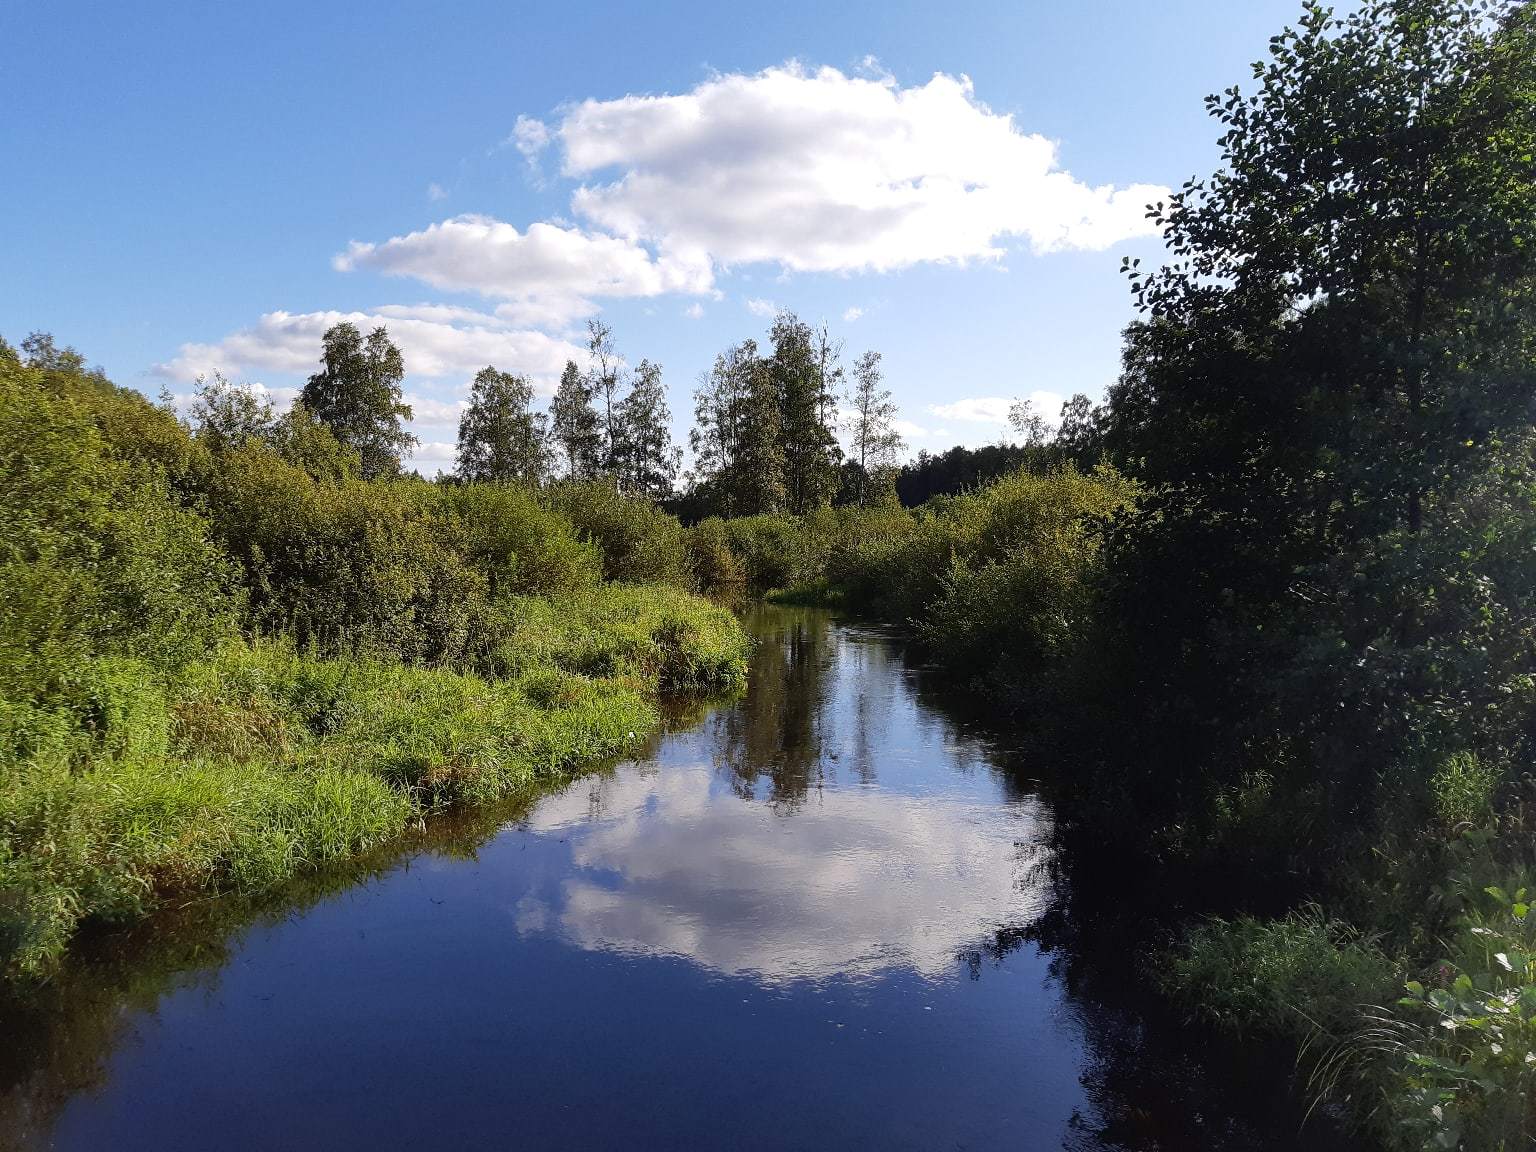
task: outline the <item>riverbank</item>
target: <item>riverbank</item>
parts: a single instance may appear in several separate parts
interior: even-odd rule
[[[657,725],[662,693],[729,693],[744,684],[747,638],[730,612],[690,592],[679,524],[600,482],[547,492],[508,484],[453,485],[400,476],[364,479],[356,456],[301,408],[255,432],[207,418],[197,429],[74,362],[38,365],[0,357],[0,517],[10,528],[0,547],[0,925],[0,983],[19,990],[48,979],[83,924],[133,922],[168,902],[220,891],[254,891],[394,839],[431,809],[458,801],[485,801],[629,749]],[[240,398],[205,389],[201,402],[238,415]]]
[[[89,919],[122,922],[144,916],[168,900],[217,891],[259,890],[323,863],[346,858],[397,837],[428,810],[458,801],[485,802],[631,749],[657,726],[659,691],[727,692],[744,683],[745,638],[727,611],[665,587],[608,586],[580,598],[517,604],[518,620],[504,646],[509,667],[502,677],[413,666],[378,658],[315,658],[280,640],[230,643],[165,681],[132,661],[103,662],[91,670],[97,713],[84,759],[81,733],[63,727],[7,776],[0,800],[6,832],[0,929],[9,976],[24,983],[53,970],[77,928]]]

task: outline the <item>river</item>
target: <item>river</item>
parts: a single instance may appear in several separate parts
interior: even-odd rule
[[[640,756],[533,800],[443,819],[414,844],[257,901],[207,900],[137,930],[93,940],[43,1007],[13,1022],[0,1066],[0,1123],[23,1148],[92,1149],[870,1148],[877,1149],[1291,1147],[1292,1106],[1279,1089],[1258,1113],[1198,1062],[1204,1044],[1162,1044],[1149,1023],[1081,992],[1071,957],[1054,953],[1037,927],[1056,906],[1051,807],[1025,767],[913,665],[891,633],[808,610],[758,609],[747,618],[759,641],[743,698],[677,716]]]

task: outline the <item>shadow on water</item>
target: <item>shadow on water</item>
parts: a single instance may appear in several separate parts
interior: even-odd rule
[[[0,1020],[0,1137],[21,1148],[606,1146],[826,1147],[1327,1148],[1331,1137],[1315,1119],[1300,1136],[1301,1111],[1285,1087],[1290,1069],[1258,1051],[1236,1051],[1159,1014],[1145,988],[1144,929],[1125,931],[1110,847],[1052,820],[1050,772],[988,730],[986,716],[909,658],[899,634],[805,609],[767,608],[746,614],[757,642],[745,697],[708,706],[677,704],[641,756],[537,795],[438,816],[408,842],[260,896],[196,901],[133,929],[88,938],[55,985]]]

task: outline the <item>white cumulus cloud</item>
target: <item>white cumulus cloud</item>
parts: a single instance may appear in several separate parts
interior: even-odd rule
[[[792,63],[756,74],[715,76],[683,94],[587,100],[567,110],[557,130],[566,175],[588,181],[574,193],[573,207],[581,216],[607,231],[658,245],[661,252],[692,263],[706,256],[722,266],[768,262],[796,271],[890,270],[918,263],[999,259],[1006,238],[1023,238],[1033,250],[1098,249],[1154,230],[1144,216],[1145,204],[1166,195],[1166,188],[1142,184],[1089,186],[1059,167],[1056,145],[976,100],[970,79],[939,74],[923,85],[901,88],[892,78],[850,76],[830,67],[812,71]]]
[[[442,290],[471,292],[508,301],[506,318],[516,323],[556,327],[595,310],[591,297],[648,297],[670,292],[703,293],[712,288],[712,273],[707,263],[688,263],[671,258],[658,259],[633,240],[540,222],[521,231],[513,225],[486,216],[462,215],[380,243],[354,242],[332,261],[338,271],[369,269],[389,275],[412,277]]]
[[[947,404],[927,406],[929,412],[944,419],[965,422],[1005,423],[1013,399],[1006,397],[976,397],[962,399]]]

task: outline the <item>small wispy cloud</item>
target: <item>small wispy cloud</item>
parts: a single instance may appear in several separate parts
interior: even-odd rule
[[[533,162],[550,141],[550,133],[547,125],[539,119],[519,114],[509,140],[524,157]]]
[[[778,309],[773,301],[762,298],[749,298],[744,301],[747,310],[756,317],[771,318],[777,314]]]
[[[448,198],[449,193],[442,185],[434,181],[430,183],[427,188],[427,195],[429,200],[435,202],[439,202]]]
[[[1009,397],[994,396],[964,398],[947,404],[927,406],[929,413],[947,420],[974,423],[1005,423],[1012,401]]]
[[[864,310],[857,306],[850,306],[843,312],[842,317],[843,321],[850,324],[860,319],[864,314]]]

